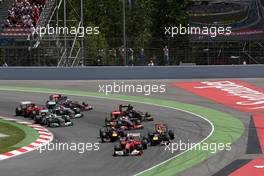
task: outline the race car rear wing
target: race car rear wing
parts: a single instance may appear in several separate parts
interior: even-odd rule
[[[30,101],[23,101],[21,102],[20,103],[20,104],[24,105],[28,105],[33,103]]]
[[[129,104],[127,105],[121,105],[123,104],[119,105],[119,111],[122,112],[122,109],[125,108],[130,108],[134,107]]]
[[[140,137],[141,136],[140,133],[129,133],[128,132],[127,137]]]

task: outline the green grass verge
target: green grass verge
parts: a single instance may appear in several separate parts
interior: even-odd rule
[[[3,153],[17,149],[25,146],[31,143],[37,139],[39,135],[33,128],[28,127],[24,125],[18,124],[16,123],[3,120],[0,120],[0,133],[4,133],[2,134],[8,135],[8,137],[0,138],[0,154]]]
[[[158,99],[143,97],[132,96],[118,95],[106,95],[95,92],[90,92],[75,90],[52,89],[48,88],[24,87],[4,86],[0,86],[0,90],[7,91],[15,91],[37,93],[60,93],[70,95],[81,96],[94,97],[115,100],[122,100],[136,103],[140,103],[158,106],[162,107],[177,108],[194,113],[198,115],[202,116],[210,121],[214,126],[214,131],[212,135],[204,142],[208,144],[219,143],[233,143],[239,139],[244,131],[244,126],[240,120],[228,114],[211,109],[195,105],[187,104],[169,100],[162,99]],[[186,152],[159,166],[145,172],[139,175],[148,176],[162,175],[171,176],[176,175],[176,174],[202,162],[209,158],[215,154],[210,151],[196,150],[192,150]]]

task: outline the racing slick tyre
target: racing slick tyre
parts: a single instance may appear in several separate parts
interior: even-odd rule
[[[41,122],[42,120],[41,124],[43,125],[47,125],[47,119],[45,118],[43,119],[42,117],[42,119]]]
[[[106,117],[105,120],[105,126],[108,126],[111,121],[110,117]]]
[[[81,112],[80,108],[74,108],[74,110],[72,110],[76,113],[74,114],[80,114]]]
[[[104,132],[105,134],[105,130],[104,129],[100,129],[99,133],[100,139],[103,135]]]
[[[125,149],[124,152],[124,156],[129,156],[129,152],[130,153],[128,149]]]
[[[58,125],[59,123],[59,127],[64,127],[65,125],[65,121],[59,121]]]
[[[150,113],[146,112],[145,115],[145,117],[151,117]]]
[[[158,143],[159,142],[151,141],[150,144],[152,146],[156,146]]]
[[[68,126],[73,126],[75,124],[72,122],[70,122]]]
[[[170,138],[170,140],[174,140],[175,138],[174,132],[171,130],[170,131],[169,129],[168,134]]]
[[[140,120],[136,120],[135,123],[137,125],[141,125],[141,121]]]
[[[142,144],[138,144],[136,147],[136,148],[138,151],[142,151],[143,149],[143,148]]]
[[[122,148],[120,144],[116,144],[114,148],[115,151],[122,151]]]
[[[21,114],[22,109],[20,108],[16,108],[15,113],[16,116],[20,116]]]
[[[118,156],[115,152],[118,151],[122,151],[122,148],[120,144],[116,144],[114,147],[114,154],[113,156]],[[124,151],[124,153],[125,153],[125,152]]]
[[[58,126],[54,124],[56,123],[48,122],[47,126],[51,128],[57,127]]]
[[[101,132],[100,130],[100,134],[101,142],[104,143],[107,141],[105,139],[109,138],[108,137],[106,132],[104,131]]]
[[[62,116],[62,117],[65,121],[66,122],[70,122],[71,120],[69,116],[65,115]]]
[[[29,116],[30,119],[35,119],[35,118],[37,114],[37,112],[36,111],[32,111],[31,115],[30,113]]]
[[[75,115],[73,113],[69,113],[68,115],[70,118],[71,119],[75,119]]]
[[[146,139],[144,139],[141,141],[143,149],[146,150],[147,148],[148,143]]]
[[[120,133],[120,137],[123,138],[127,137],[127,133],[125,131],[121,131]]]

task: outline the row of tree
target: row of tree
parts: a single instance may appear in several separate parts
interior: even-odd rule
[[[126,31],[128,43],[127,42],[128,47],[135,48],[162,47],[167,39],[164,28],[168,26],[179,26],[179,24],[187,24],[189,19],[186,11],[189,0],[124,0],[126,7]],[[123,0],[83,0],[84,4],[84,26],[98,26],[100,29],[100,35],[96,35],[86,36],[87,46],[90,52],[95,54],[98,48],[115,48],[123,46]],[[80,0],[67,0],[67,19],[78,19],[80,8]]]

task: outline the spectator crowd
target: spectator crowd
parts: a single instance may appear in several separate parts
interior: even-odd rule
[[[144,48],[141,48],[143,47],[132,49],[134,48],[126,48],[126,51],[124,47],[125,46],[122,46],[118,48],[112,48],[108,50],[102,49],[103,48],[97,49],[97,50],[93,65],[98,66],[102,66],[104,65],[109,66],[113,66],[117,65],[122,66],[145,66],[166,65],[172,65],[176,63],[175,58],[177,57],[170,56],[170,52],[172,51],[172,55],[175,54],[174,49],[169,49],[168,45],[163,47],[165,48],[148,49],[146,52]]]
[[[188,7],[188,11],[192,13],[198,14],[201,13],[223,13],[232,11],[241,10],[245,7],[241,4],[235,3],[222,2],[220,3],[214,3],[191,5]]]
[[[23,28],[28,29],[35,28],[39,20],[41,12],[42,12],[48,0],[16,0],[14,4],[12,5],[8,11],[8,16],[4,20],[3,28]]]

